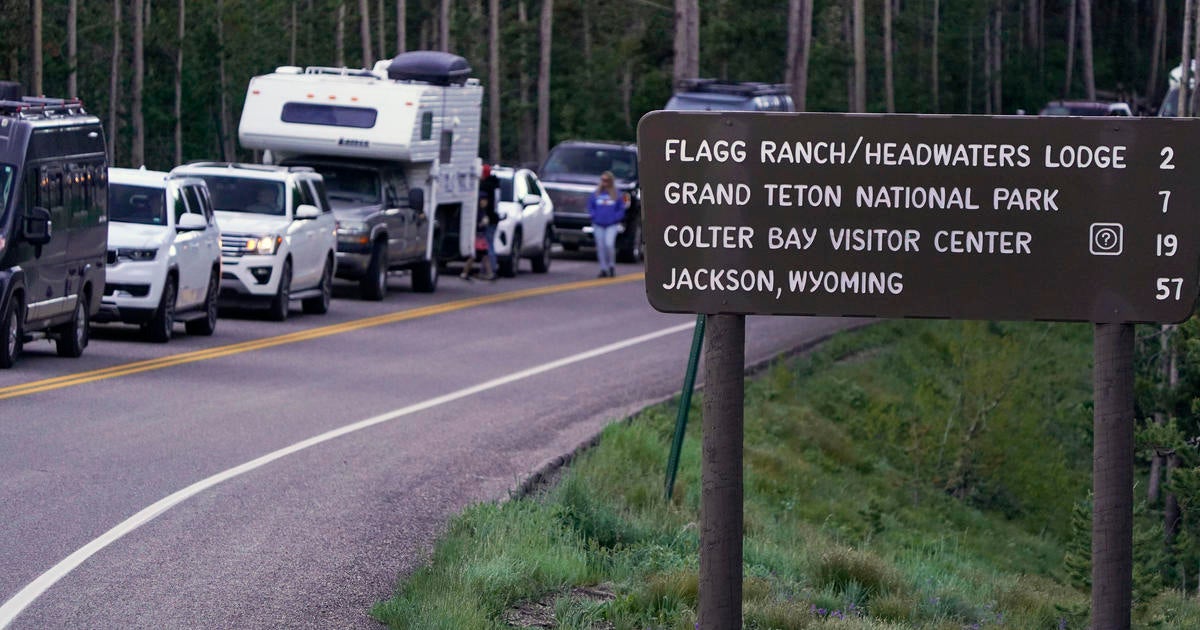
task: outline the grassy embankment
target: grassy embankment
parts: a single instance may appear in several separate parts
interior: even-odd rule
[[[897,322],[837,336],[810,355],[776,364],[746,384],[744,617],[746,628],[945,628],[1086,628],[1087,594],[1073,587],[1064,560],[1073,505],[1086,496],[1090,471],[1090,327],[1081,325]],[[693,629],[696,619],[700,444],[697,400],[673,503],[662,500],[663,471],[674,418],[674,404],[660,406],[606,430],[599,446],[578,459],[556,487],[535,498],[474,506],[451,524],[431,563],[402,584],[396,597],[375,607],[373,614],[393,627],[453,630],[520,627]],[[1137,606],[1138,627],[1200,628],[1200,606],[1170,592]]]

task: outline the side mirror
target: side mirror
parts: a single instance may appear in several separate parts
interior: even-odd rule
[[[421,188],[411,188],[408,192],[408,201],[409,207],[420,212],[424,212],[425,200],[424,190]]]
[[[297,220],[306,220],[315,219],[320,216],[320,211],[316,206],[309,204],[301,204],[296,210],[293,217]]]
[[[522,199],[522,205],[526,207],[540,204],[542,200],[541,196],[536,194],[526,194]]]
[[[193,213],[184,213],[178,220],[176,226],[177,231],[199,231],[207,228],[207,223],[203,216]]]
[[[22,235],[24,239],[31,244],[39,247],[48,243],[51,239],[52,234],[51,217],[49,210],[41,207],[36,207],[27,211],[23,218]]]

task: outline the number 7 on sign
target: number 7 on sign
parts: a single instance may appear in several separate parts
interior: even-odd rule
[[[1167,190],[1161,190],[1157,193],[1163,197],[1162,208],[1162,213],[1167,213],[1171,191]]]

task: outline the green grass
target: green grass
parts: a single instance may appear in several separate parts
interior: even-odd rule
[[[1087,628],[1088,594],[1071,587],[1063,563],[1072,505],[1087,492],[1090,461],[1090,327],[1077,325],[895,322],[837,336],[810,355],[775,365],[746,383],[744,618],[748,629]],[[599,445],[575,460],[559,484],[539,497],[472,507],[449,526],[430,563],[401,584],[394,598],[376,605],[371,614],[394,628],[510,628],[505,613],[533,602],[543,604],[558,628],[693,629],[697,617],[700,487],[700,401],[696,399],[672,502],[662,499],[664,468],[674,422],[674,405],[661,405],[605,430]],[[1136,627],[1200,628],[1200,608],[1192,598],[1166,592],[1136,610]],[[571,588],[602,585],[613,597],[599,600],[573,596]]]

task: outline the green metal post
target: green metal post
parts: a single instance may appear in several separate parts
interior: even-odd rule
[[[665,497],[669,502],[672,498],[682,445],[686,428],[699,359],[702,350],[706,319],[704,314],[698,314],[696,322],[688,364],[682,389],[675,430],[668,462],[665,489]]]

